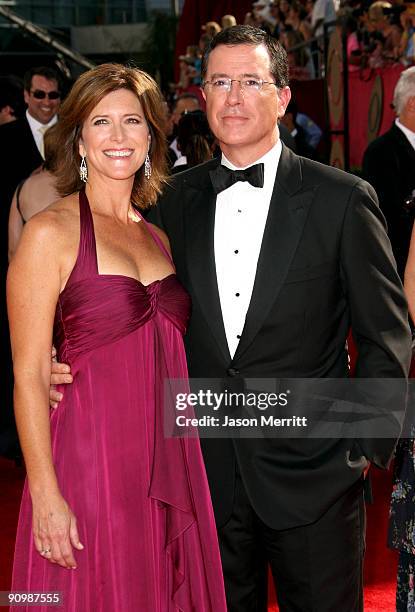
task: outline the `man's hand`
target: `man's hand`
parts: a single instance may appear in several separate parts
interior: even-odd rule
[[[53,346],[52,351],[51,378],[51,382],[49,396],[49,400],[51,408],[56,408],[63,397],[62,393],[56,390],[55,385],[68,384],[73,383],[73,378],[71,374],[70,366],[67,364],[60,363],[56,361],[56,350]]]

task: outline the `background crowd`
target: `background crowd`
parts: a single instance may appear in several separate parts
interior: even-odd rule
[[[397,63],[408,66],[415,62],[415,5],[398,2],[391,3],[385,0],[377,0],[373,2],[350,0],[307,0],[302,2],[298,0],[259,0],[253,3],[251,11],[246,14],[244,23],[263,29],[280,41],[288,52],[291,79],[308,79],[320,76],[324,70],[323,54],[323,37],[325,32],[330,32],[337,26],[342,28],[347,41],[347,55],[349,67],[352,71],[367,67],[378,68]],[[185,55],[180,56],[180,79],[173,87],[180,92],[192,90],[194,85],[200,85],[200,74],[201,58],[208,42],[218,31],[237,23],[233,15],[224,15],[220,24],[214,21],[207,22],[202,28],[200,39],[189,46]]]

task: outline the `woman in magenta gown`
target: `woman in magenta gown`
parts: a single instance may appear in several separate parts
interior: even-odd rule
[[[60,122],[62,145],[58,167],[59,190],[64,197],[28,222],[9,272],[8,294],[15,374],[15,412],[28,475],[22,499],[13,570],[12,591],[62,593],[62,604],[54,608],[71,612],[224,612],[226,607],[218,546],[208,487],[198,439],[164,437],[164,410],[173,410],[173,403],[164,397],[164,381],[168,378],[187,378],[183,339],[190,311],[189,298],[175,276],[165,235],[142,219],[136,207],[154,203],[163,181],[162,103],[155,83],[144,72],[112,64],[100,66],[80,76],[62,107]],[[48,398],[51,342],[57,347],[59,360],[70,364],[74,380],[57,409],[49,416]],[[87,185],[82,190],[78,168]],[[50,610],[40,604],[29,609]],[[29,610],[24,604],[12,610]]]

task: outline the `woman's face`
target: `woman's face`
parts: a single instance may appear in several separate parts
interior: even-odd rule
[[[150,145],[150,138],[149,129],[139,100],[130,90],[120,89],[106,95],[92,111],[83,126],[79,146],[80,156],[86,156],[88,171],[88,181],[93,180],[94,176],[99,176],[117,180],[130,179],[143,164]]]

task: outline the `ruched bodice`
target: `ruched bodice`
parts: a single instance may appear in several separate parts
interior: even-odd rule
[[[12,589],[29,592],[60,591],[64,596],[64,612],[225,612],[226,608],[218,545],[208,486],[198,439],[165,438],[164,425],[167,410],[169,423],[175,415],[174,396],[167,379],[187,379],[183,338],[190,312],[190,299],[173,273],[146,286],[134,278],[120,275],[99,275],[93,219],[86,196],[80,192],[80,242],[76,262],[57,304],[54,326],[54,340],[60,361],[70,362],[74,383],[61,388],[65,397],[51,416],[52,453],[58,483],[63,496],[75,514],[83,550],[74,552],[78,567],[72,572],[50,563],[35,551],[31,531],[31,503],[27,484],[23,496],[17,537]],[[167,258],[168,252],[150,225],[145,225]],[[48,608],[39,606],[26,612],[48,612]],[[23,605],[16,612],[27,610]]]
[[[158,315],[165,316],[183,335],[186,329],[190,308],[189,298],[178,282],[174,274],[145,286],[133,278],[115,275],[96,275],[91,278],[74,282],[61,293],[56,311],[54,331],[54,342],[61,359],[73,364],[77,357],[109,342],[113,342],[134,331]]]

